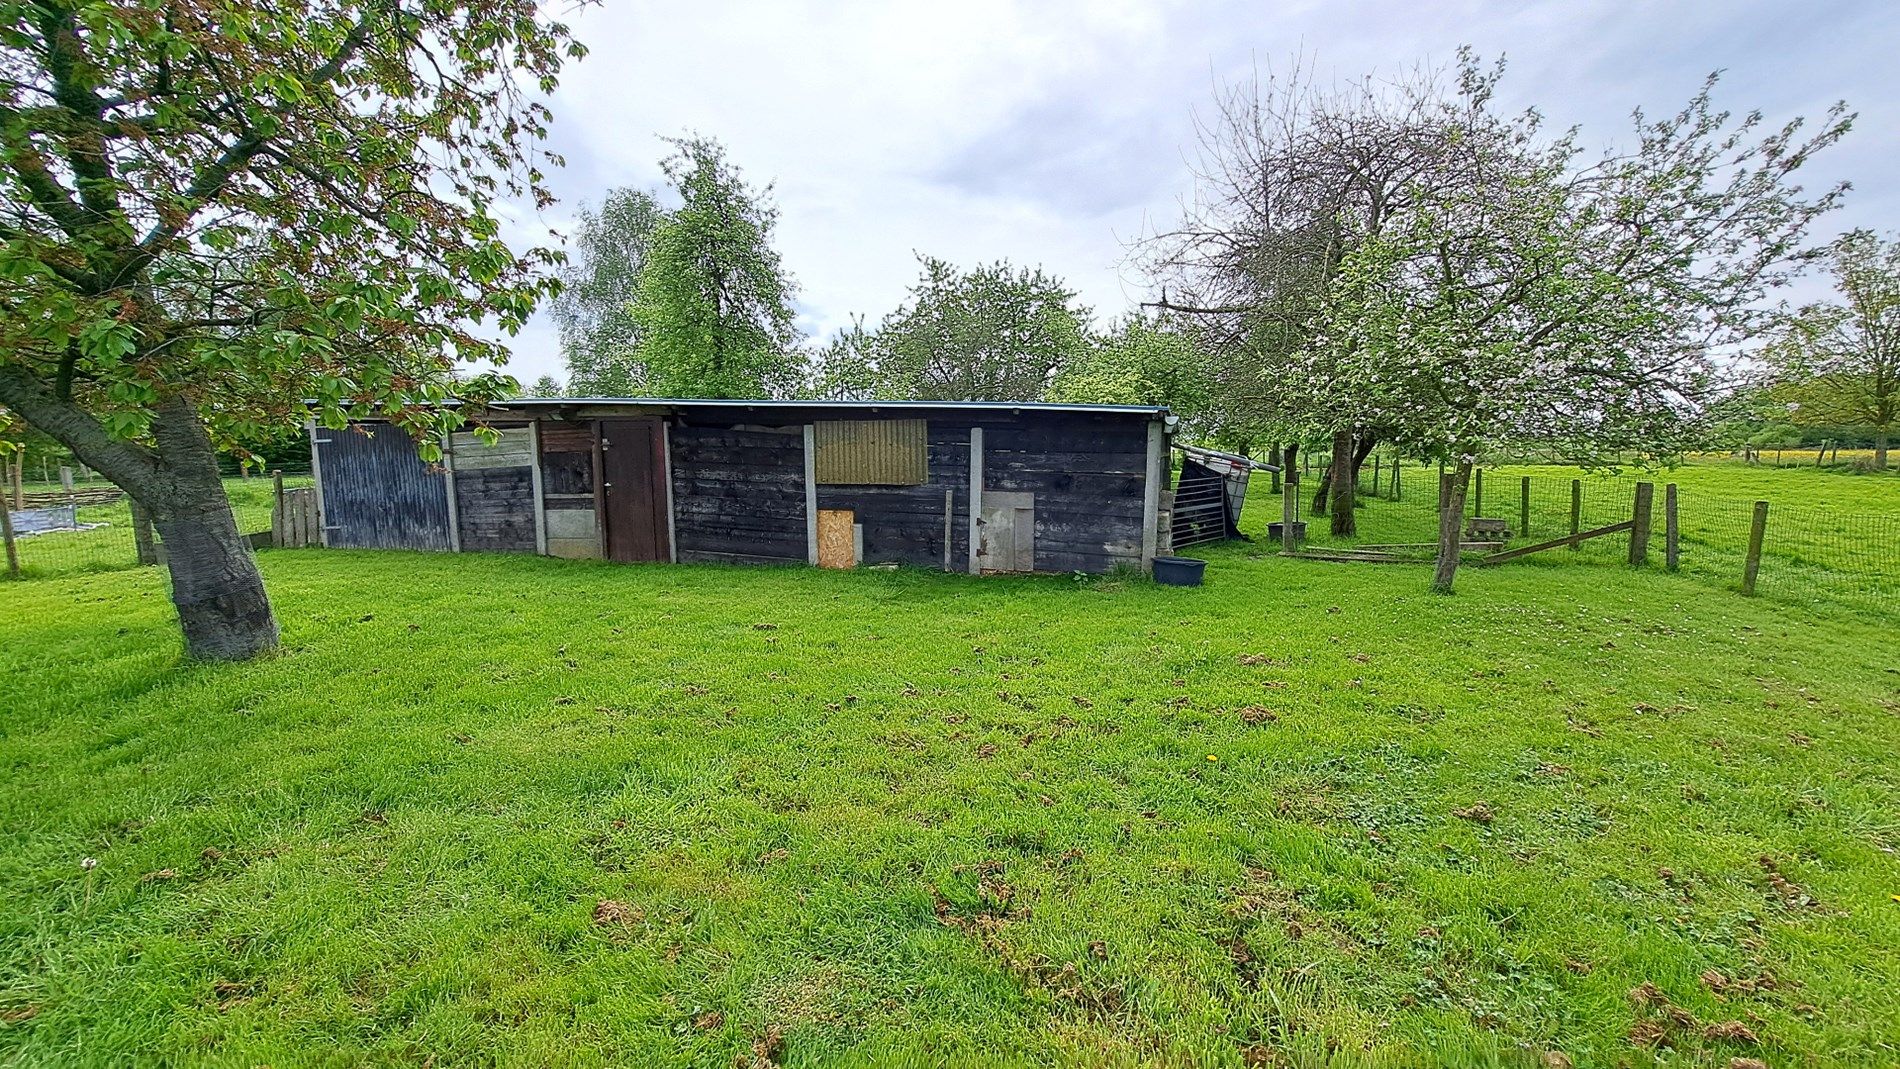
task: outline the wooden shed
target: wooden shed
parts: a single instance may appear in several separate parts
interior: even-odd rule
[[[402,430],[367,422],[340,431],[312,428],[312,449],[323,543],[328,546],[533,552],[628,561],[802,562],[835,567],[895,562],[966,572],[1104,572],[1122,565],[1146,570],[1166,538],[1162,511],[1172,418],[1163,407],[971,402],[826,402],[553,398],[516,400],[469,412],[468,429],[449,435],[441,464],[425,464]],[[485,445],[472,430],[477,423],[501,432],[499,443]]]

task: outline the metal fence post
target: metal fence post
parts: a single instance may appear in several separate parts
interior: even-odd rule
[[[1294,462],[1299,452],[1298,444],[1288,444],[1286,456],[1284,491],[1282,495],[1282,551],[1291,555],[1297,548],[1296,523],[1298,518],[1299,500],[1300,467]]]
[[[1482,468],[1473,467],[1474,489],[1474,504],[1470,514],[1475,517],[1481,517],[1485,515],[1483,506],[1484,496],[1484,484]]]
[[[1757,501],[1754,507],[1741,590],[1744,595],[1752,597],[1755,593],[1769,507],[1768,501]]]
[[[1531,493],[1531,479],[1528,475],[1521,478],[1520,499],[1520,537],[1528,537],[1530,533]]]

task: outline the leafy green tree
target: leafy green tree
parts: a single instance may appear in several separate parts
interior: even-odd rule
[[[548,197],[541,180],[548,109],[538,99],[554,88],[562,62],[584,50],[532,0],[466,5],[440,0],[222,0],[218,3],[106,4],[66,0],[0,0],[0,350],[0,404],[124,488],[150,515],[168,550],[172,595],[191,656],[240,659],[274,647],[278,632],[265,589],[218,479],[217,451],[303,421],[308,398],[322,424],[340,427],[351,414],[388,416],[427,439],[456,420],[443,406],[458,361],[503,362],[506,352],[470,328],[478,322],[518,330],[545,292],[552,252],[510,250],[492,206],[503,196]],[[506,387],[504,377],[486,374],[456,384],[475,400]]]
[[[672,140],[676,152],[661,165],[683,204],[654,231],[632,313],[641,335],[638,354],[654,396],[671,397],[746,398],[780,396],[796,389],[804,368],[790,302],[796,290],[770,240],[778,216],[769,185],[756,189],[747,185],[718,142],[704,137]]]
[[[545,374],[540,376],[523,392],[522,396],[533,398],[557,398],[569,395],[569,391],[558,379],[551,375]],[[581,393],[575,396],[594,396],[591,394]]]
[[[1133,315],[1113,326],[1106,334],[1089,339],[1086,350],[1061,368],[1046,395],[1047,400],[1066,403],[1141,404],[1164,404],[1183,419],[1183,426],[1191,435],[1210,436],[1219,427],[1213,362],[1192,336],[1166,320]]]
[[[639,396],[648,391],[648,373],[640,358],[641,331],[634,307],[655,233],[668,216],[652,194],[632,188],[616,188],[607,194],[598,210],[582,204],[578,214],[569,259],[560,272],[562,290],[551,306],[568,369],[569,387],[576,396]]]
[[[1900,410],[1900,240],[1885,240],[1865,229],[1846,233],[1828,248],[1825,260],[1842,300],[1808,305],[1792,317],[1764,351],[1773,376],[1775,395],[1787,401],[1795,422],[1805,425],[1845,425],[1868,428],[1874,439],[1874,469],[1887,470],[1890,437]]]
[[[1541,137],[1534,115],[1506,121],[1475,111],[1461,133],[1462,180],[1442,183],[1416,202],[1406,219],[1349,252],[1325,312],[1308,381],[1318,392],[1311,407],[1357,424],[1385,427],[1411,454],[1455,462],[1456,475],[1442,523],[1434,589],[1452,590],[1466,486],[1474,460],[1493,448],[1539,449],[1588,463],[1614,463],[1622,453],[1669,459],[1698,439],[1700,413],[1720,375],[1711,352],[1741,342],[1760,325],[1763,297],[1800,267],[1800,239],[1814,218],[1837,203],[1839,189],[1809,198],[1790,177],[1807,158],[1845,133],[1848,120],[1839,108],[1825,128],[1804,137],[1798,121],[1754,139],[1759,115],[1733,121],[1710,104],[1711,81],[1682,111],[1655,123],[1639,118],[1637,150],[1581,165],[1574,135]],[[1472,112],[1469,96],[1452,114]]]
[[[1059,373],[1087,353],[1086,310],[1074,304],[1075,294],[1041,269],[1019,269],[1001,261],[965,272],[936,257],[919,257],[924,271],[905,303],[867,334],[861,327],[847,332],[825,352],[821,376],[835,395],[896,399],[1030,401],[1042,399]]]
[[[1713,78],[1678,112],[1655,122],[1638,113],[1635,145],[1586,161],[1573,135],[1547,135],[1534,111],[1507,118],[1493,104],[1503,65],[1484,66],[1465,48],[1452,69],[1322,90],[1300,74],[1224,92],[1198,174],[1199,186],[1180,224],[1146,243],[1145,260],[1163,291],[1157,306],[1197,318],[1220,347],[1228,395],[1253,403],[1257,422],[1297,438],[1334,437],[1333,531],[1350,533],[1350,464],[1374,437],[1396,437],[1404,425],[1433,456],[1471,452],[1450,442],[1461,428],[1573,449],[1585,463],[1628,446],[1667,453],[1682,441],[1664,417],[1694,413],[1714,377],[1707,354],[1760,331],[1762,299],[1794,269],[1808,222],[1838,202],[1839,188],[1806,198],[1789,176],[1845,133],[1853,118],[1838,104],[1816,131],[1799,121],[1765,132],[1758,112],[1735,117],[1712,106]],[[1460,345],[1514,319],[1525,325],[1517,359],[1496,364],[1495,390],[1518,396],[1456,414],[1436,382],[1400,359],[1387,362],[1388,384],[1368,378],[1369,363],[1403,351],[1359,352],[1366,333],[1389,320]],[[1491,277],[1440,278],[1420,262],[1450,242],[1452,271],[1468,265],[1498,273]],[[1584,433],[1602,398],[1621,399],[1596,433]],[[1617,333],[1598,333],[1595,356],[1578,329],[1614,320]],[[1520,386],[1527,379],[1555,385],[1540,402]],[[1620,345],[1640,351],[1624,364],[1604,356]],[[1446,416],[1425,433],[1417,417],[1427,412]],[[1631,445],[1635,427],[1658,434]],[[1386,414],[1407,417],[1401,426],[1380,423]],[[1418,360],[1438,360],[1414,345]]]

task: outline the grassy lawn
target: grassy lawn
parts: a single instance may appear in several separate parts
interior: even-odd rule
[[[1755,501],[1770,502],[1758,591],[1766,599],[1820,613],[1855,612],[1886,619],[1900,613],[1900,473],[1859,474],[1845,468],[1747,466],[1735,461],[1698,460],[1664,471],[1603,473],[1552,465],[1512,465],[1484,469],[1482,502],[1474,495],[1469,505],[1473,513],[1505,519],[1513,529],[1513,546],[1569,534],[1572,480],[1580,482],[1582,530],[1629,520],[1637,481],[1654,484],[1652,557],[1660,562],[1663,552],[1663,500],[1666,483],[1678,485],[1682,572],[1724,590],[1740,587]],[[1326,517],[1309,517],[1314,544],[1430,542],[1436,539],[1436,466],[1410,462],[1404,467],[1401,500],[1391,500],[1389,469],[1380,500],[1363,499],[1355,539],[1335,539],[1328,534]],[[1626,535],[1584,542],[1579,552],[1562,551],[1540,559],[1605,563],[1627,559]],[[1523,525],[1523,478],[1531,483],[1529,537]],[[1309,475],[1302,487],[1302,510],[1309,508],[1319,480]],[[1259,506],[1278,509],[1278,498]],[[1362,481],[1369,489],[1371,465]]]
[[[613,565],[516,557],[285,550],[262,555],[286,634],[284,654],[255,666],[183,666],[159,576],[147,569],[7,585],[0,599],[10,661],[0,708],[0,1061],[587,1065],[1528,1063],[1559,1050],[1579,1064],[1892,1064],[1900,1054],[1900,681],[1892,621],[1812,615],[1676,577],[1583,564],[1468,571],[1455,598],[1428,596],[1422,567],[1287,562],[1232,544],[1212,549],[1207,588],[1161,589],[1139,579],[971,579],[922,573]]]

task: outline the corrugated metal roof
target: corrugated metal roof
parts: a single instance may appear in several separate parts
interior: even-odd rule
[[[1102,413],[1161,416],[1170,413],[1166,406],[1094,404],[1066,404],[1039,402],[890,400],[863,401],[748,399],[697,399],[606,397],[557,397],[553,398],[519,398],[490,403],[487,407],[501,410],[574,406],[626,406],[631,407],[829,409],[861,411],[894,410],[956,410],[1005,412],[1038,411],[1078,413]]]

